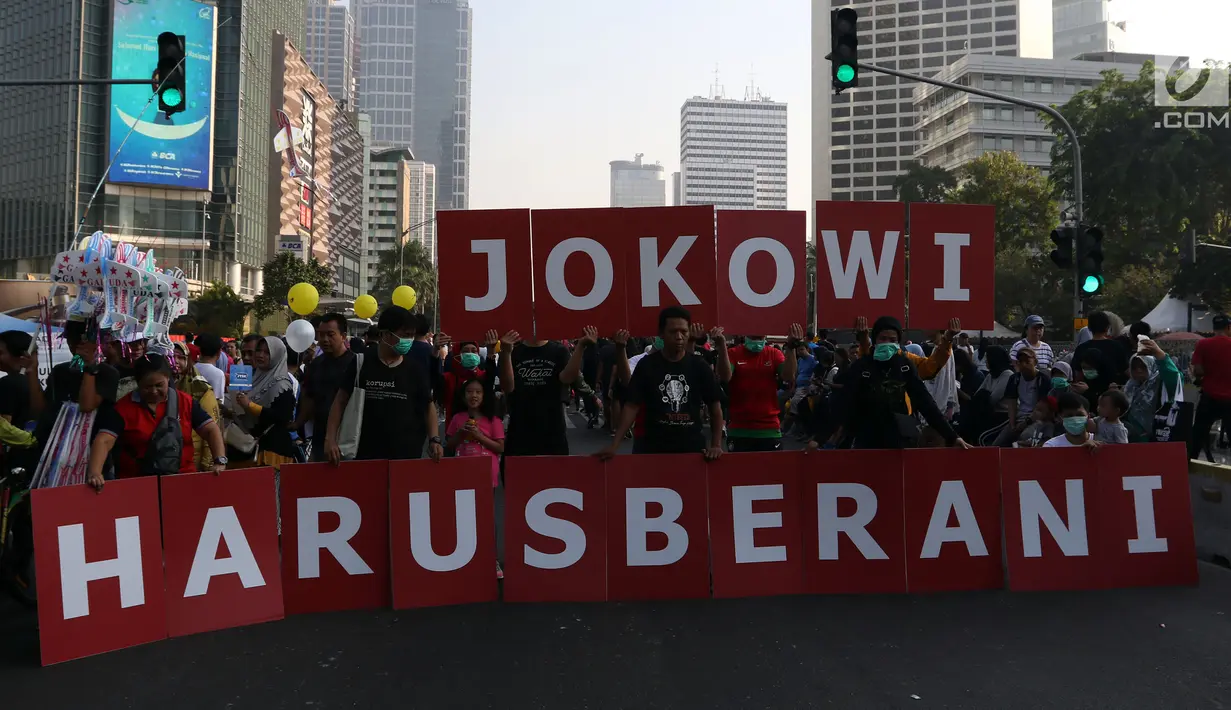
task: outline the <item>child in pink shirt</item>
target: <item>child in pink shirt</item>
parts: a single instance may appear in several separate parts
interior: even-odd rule
[[[457,391],[454,409],[456,413],[448,424],[446,431],[448,448],[454,450],[457,456],[486,456],[491,458],[493,487],[499,486],[499,456],[503,453],[505,436],[502,420],[494,415],[495,400],[481,379],[476,378],[466,381]]]

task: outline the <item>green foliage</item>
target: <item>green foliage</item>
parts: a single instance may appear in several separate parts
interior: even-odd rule
[[[1196,263],[1184,266],[1180,268],[1172,285],[1172,294],[1178,297],[1188,296],[1198,299],[1212,310],[1222,312],[1231,311],[1231,251],[1220,249],[1199,248]]]
[[[188,314],[177,319],[172,328],[173,333],[210,333],[225,337],[241,337],[245,318],[250,310],[250,305],[224,283],[215,281],[188,303]]]
[[[392,304],[392,292],[398,285],[409,285],[415,289],[417,297],[415,313],[433,314],[436,302],[437,274],[436,269],[432,262],[431,254],[420,241],[408,240],[403,244],[400,261],[397,246],[381,252],[376,267],[376,279],[372,294],[382,307]]]
[[[1141,296],[1156,293],[1159,274],[1178,275],[1169,282],[1176,295],[1187,296],[1202,292],[1221,299],[1213,271],[1199,267],[1177,270],[1180,238],[1194,227],[1204,240],[1226,243],[1231,236],[1231,131],[1221,127],[1191,128],[1165,128],[1164,114],[1174,108],[1154,106],[1154,65],[1148,62],[1136,78],[1128,78],[1115,71],[1104,72],[1101,84],[1077,94],[1059,110],[1074,127],[1082,147],[1085,222],[1103,227],[1108,281],[1107,300],[1129,303],[1138,295],[1116,292],[1120,289],[1146,289]],[[1053,120],[1049,123],[1058,140],[1053,149],[1051,179],[1057,194],[1072,200],[1072,144]],[[1124,307],[1126,317],[1140,307]],[[1203,250],[1198,261],[1211,257],[1208,250]]]
[[[905,203],[920,202],[930,202],[935,203],[944,202],[947,194],[957,186],[957,178],[944,168],[924,166],[912,160],[907,167],[906,172],[896,177],[893,186],[899,200]]]
[[[1100,309],[1111,311],[1121,316],[1127,324],[1140,320],[1147,314],[1167,295],[1172,279],[1172,269],[1165,267],[1162,261],[1148,264],[1130,264],[1117,269],[1114,275],[1106,282],[1103,299],[1099,304]]]
[[[291,287],[300,282],[307,282],[316,288],[322,299],[331,296],[333,289],[333,270],[330,265],[320,263],[313,256],[306,262],[290,252],[280,252],[276,257],[263,265],[263,292],[254,299],[251,309],[258,319],[265,319],[277,312],[281,311],[290,317],[290,312],[286,305],[287,295]]]

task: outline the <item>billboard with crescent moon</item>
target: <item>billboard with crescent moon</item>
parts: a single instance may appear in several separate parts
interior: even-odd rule
[[[157,36],[164,31],[185,36],[186,107],[184,111],[168,117],[158,112],[152,85],[119,85],[111,87],[111,106],[108,127],[108,159],[115,158],[108,177],[109,182],[187,189],[210,190],[212,173],[214,78],[214,58],[216,34],[216,8],[211,4],[194,0],[115,0],[113,10],[111,78],[122,79],[152,77],[158,62]]]

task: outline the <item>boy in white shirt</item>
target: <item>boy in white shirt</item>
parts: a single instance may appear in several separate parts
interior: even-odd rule
[[[1057,406],[1064,431],[1062,435],[1050,439],[1043,444],[1043,448],[1066,447],[1083,447],[1094,449],[1100,444],[1088,430],[1089,418],[1084,398],[1070,391],[1064,391],[1057,399]]]

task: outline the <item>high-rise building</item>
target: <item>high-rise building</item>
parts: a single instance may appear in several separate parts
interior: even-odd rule
[[[1127,37],[1125,23],[1114,23],[1110,21],[1109,0],[1052,0],[1053,10],[1052,18],[1053,28],[1053,57],[1060,59],[1071,59],[1083,54],[1094,53],[1124,51]]]
[[[84,236],[98,229],[114,238],[155,250],[159,266],[183,268],[195,288],[207,281],[224,280],[244,295],[259,292],[262,282],[260,268],[269,258],[269,157],[271,149],[271,58],[274,31],[281,32],[297,46],[303,45],[306,0],[216,0],[216,34],[192,33],[187,69],[190,96],[212,82],[212,189],[188,189],[176,184],[119,183],[114,168],[86,211],[110,160],[107,128],[123,130],[123,123],[111,119],[113,86],[11,88],[5,91],[6,107],[0,118],[0,232],[0,276],[46,275],[51,259],[79,229]],[[120,36],[112,24],[119,11],[149,13],[145,7],[94,0],[45,0],[36,4],[0,2],[1,31],[0,76],[24,79],[49,78],[110,78],[116,53],[111,42]],[[179,18],[197,18],[201,3],[161,0],[155,8]],[[192,55],[212,40],[212,64]],[[119,162],[138,160],[128,147]],[[142,124],[159,120],[151,113],[138,118]],[[159,15],[137,15],[138,25]]]
[[[301,131],[302,142],[293,146],[294,165],[285,152],[269,152],[271,203],[268,227],[271,251],[277,251],[284,244],[298,244],[297,254],[333,266],[334,276],[333,296],[354,300],[359,295],[363,237],[364,187],[366,181],[364,148],[357,115],[335,100],[301,55],[284,36],[274,34],[272,111],[284,113],[290,124]]]
[[[374,146],[390,148],[409,147],[418,158],[438,167],[437,202],[441,209],[464,209],[468,208],[470,84],[471,72],[471,10],[468,0],[364,0],[359,7],[360,65],[360,105],[372,116]]]
[[[714,205],[721,209],[785,209],[787,204],[787,105],[756,94],[744,100],[729,99],[717,94],[714,98],[694,97],[686,100],[681,109],[681,188],[683,205]]]
[[[672,172],[672,204],[675,206],[683,206],[682,181],[682,174],[680,171]]]
[[[1053,135],[1039,112],[978,96],[921,84],[916,91],[914,101],[919,117],[918,130],[920,143],[915,157],[921,164],[952,171],[988,152],[1007,151],[1016,153],[1025,163],[1046,173],[1050,170]],[[1137,76],[1143,64],[1152,57],[1144,55],[1109,54],[1088,56],[1090,60],[1056,60],[977,55],[963,57],[940,73],[938,79],[1013,95],[1048,105],[1063,105],[1077,92],[1092,88],[1101,81],[1101,72],[1114,69],[1127,76]]]
[[[366,288],[369,292],[375,288],[378,274],[377,267],[381,252],[398,249],[399,245],[411,240],[419,241],[435,255],[436,171],[433,165],[417,160],[409,149],[375,149],[371,153],[368,175],[368,229],[367,250],[364,256],[367,274]]]
[[[661,164],[644,164],[642,160],[644,154],[637,153],[633,161],[618,160],[610,162],[610,207],[645,207],[666,205],[666,195],[665,170]]]
[[[914,96],[918,83],[861,69],[858,87],[834,96],[829,61],[823,58],[830,50],[830,10],[849,4],[840,0],[815,0],[812,19],[813,91],[812,187],[814,200],[896,200],[893,182],[915,158],[919,142]],[[859,60],[929,77],[968,54],[1050,58],[1052,46],[1051,9],[1044,0],[877,0],[853,5],[858,12]]]
[[[356,92],[357,88],[354,63],[357,47],[357,33],[353,11],[343,0],[310,0],[306,19],[304,55],[315,73],[326,86],[330,95],[341,105],[351,110],[356,108]]]
[[[369,212],[368,208],[371,179],[371,166],[372,130],[370,117],[365,113],[356,113],[356,119],[363,146],[363,191],[361,201],[362,208],[360,211],[361,229],[360,260],[360,276],[359,283],[366,288],[369,281]]]

